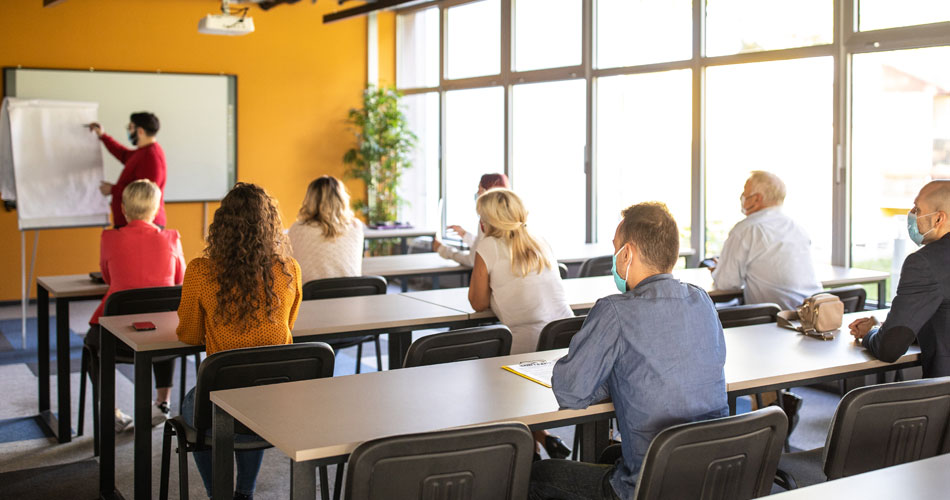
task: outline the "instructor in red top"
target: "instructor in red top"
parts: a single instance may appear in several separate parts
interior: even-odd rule
[[[127,130],[129,140],[136,149],[132,150],[126,148],[104,132],[99,123],[89,123],[89,129],[96,133],[105,146],[113,156],[125,165],[116,184],[101,182],[100,190],[104,196],[112,195],[111,208],[115,228],[119,228],[127,224],[121,205],[123,191],[128,184],[138,179],[149,179],[158,185],[162,194],[158,210],[153,221],[155,225],[166,227],[166,218],[164,204],[164,190],[166,182],[166,162],[164,153],[155,137],[160,127],[159,119],[154,114],[147,112],[139,112],[131,114]]]

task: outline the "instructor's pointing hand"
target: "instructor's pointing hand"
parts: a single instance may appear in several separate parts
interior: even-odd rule
[[[104,132],[102,126],[97,122],[92,122],[87,125],[89,129],[95,133],[98,137],[102,136]]]

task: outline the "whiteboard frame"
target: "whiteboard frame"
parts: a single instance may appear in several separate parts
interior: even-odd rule
[[[238,119],[239,115],[237,94],[238,90],[238,79],[236,74],[222,73],[204,73],[163,71],[159,70],[153,71],[135,71],[87,68],[83,69],[75,68],[40,67],[26,66],[4,66],[2,75],[3,81],[3,97],[16,97],[16,71],[23,70],[61,71],[101,73],[161,75],[165,74],[174,75],[201,76],[222,76],[227,78],[228,86],[228,104],[233,107],[233,120],[231,138],[228,145],[228,154],[233,160],[233,168],[228,180],[227,192],[237,182],[239,169],[238,148]],[[186,203],[198,203],[219,202],[223,198],[197,198],[199,199],[176,200],[165,200],[165,204]]]

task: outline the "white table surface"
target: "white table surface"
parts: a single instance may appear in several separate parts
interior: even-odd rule
[[[448,273],[467,272],[471,269],[452,260],[441,258],[437,252],[420,253],[400,255],[365,257],[362,262],[362,274],[366,276],[372,275],[379,276],[396,276],[438,273]]]
[[[109,285],[102,283],[97,283],[92,281],[88,274],[77,274],[73,275],[42,276],[37,278],[37,283],[44,288],[53,296],[63,298],[103,295],[108,291]]]
[[[436,232],[435,230],[423,228],[408,228],[386,229],[374,229],[364,226],[364,237],[369,239],[384,238],[395,238],[427,236],[434,236]]]
[[[584,409],[560,411],[551,389],[504,371],[502,366],[529,360],[556,359],[566,354],[566,349],[333,378],[212,392],[211,400],[297,462],[349,454],[360,442],[384,436],[436,430],[460,426],[515,420],[530,425],[561,421],[576,416],[608,413],[614,409],[609,402]],[[772,324],[727,329],[725,335],[727,346],[726,376],[727,390],[734,391],[887,366],[850,340],[851,336],[844,332],[832,341],[823,341],[805,337]],[[910,362],[919,358],[919,349],[915,346],[898,361]],[[864,314],[846,315],[845,323],[850,321]]]

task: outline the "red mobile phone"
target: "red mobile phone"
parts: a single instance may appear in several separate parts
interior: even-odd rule
[[[144,331],[155,330],[156,326],[152,322],[148,321],[144,321],[142,322],[133,322],[132,327],[137,331]]]

